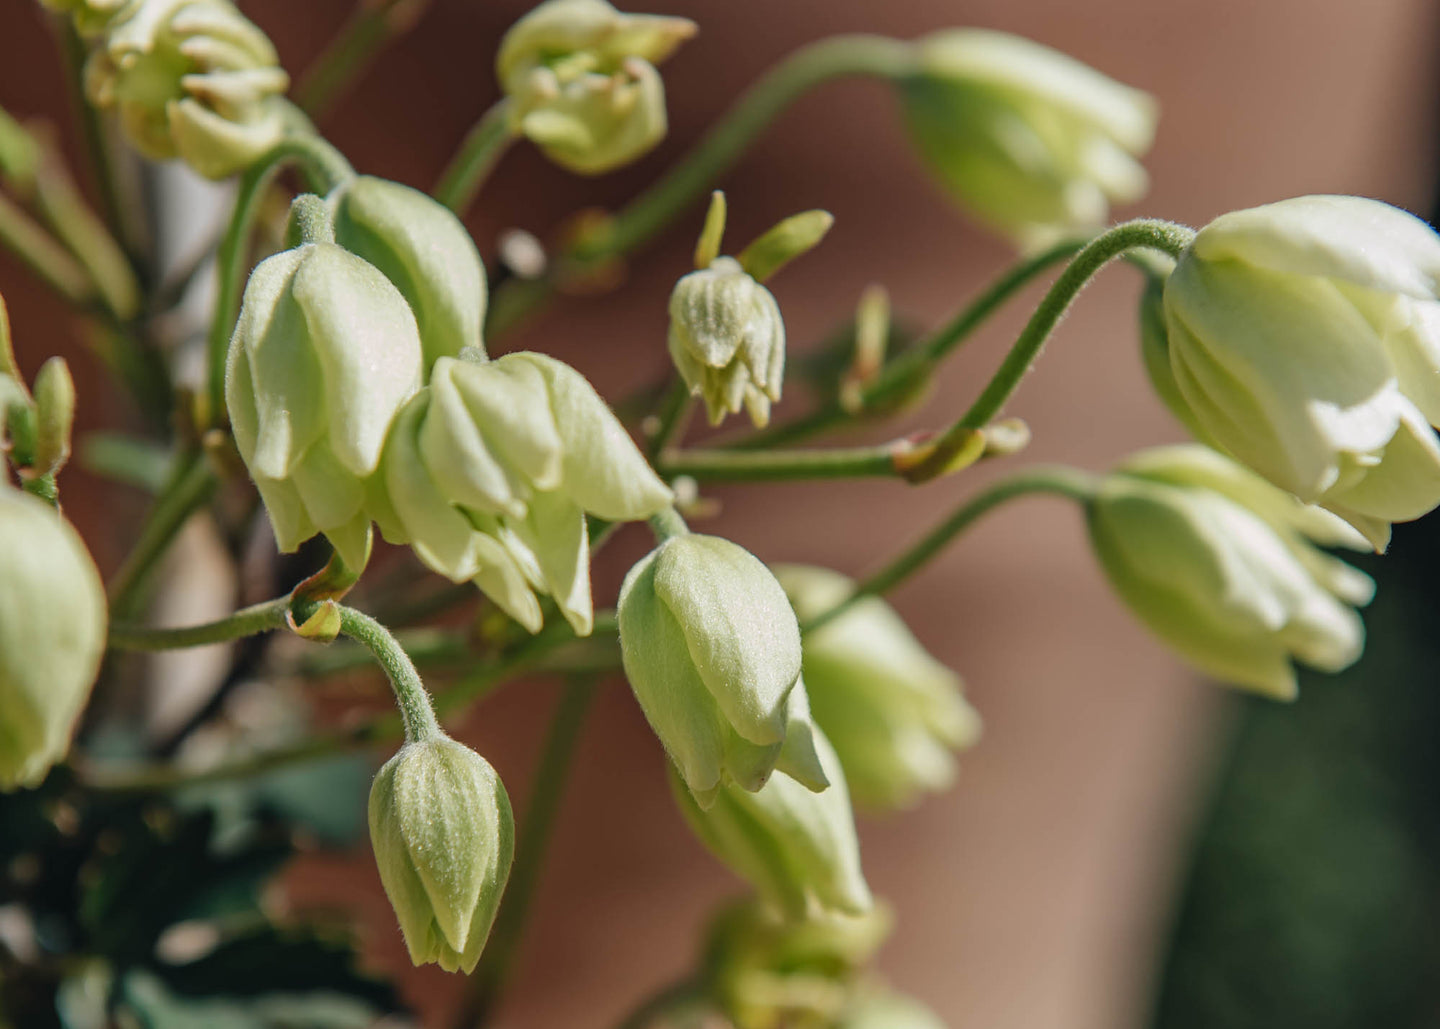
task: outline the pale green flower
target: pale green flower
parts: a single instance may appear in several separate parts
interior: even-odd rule
[[[486,942],[510,871],[514,842],[513,818],[506,790],[494,770],[478,753],[441,734],[428,739],[407,743],[378,771],[369,796],[369,822],[372,845],[383,885],[399,921],[411,959],[417,965],[434,962],[448,971],[472,972]]]
[[[558,360],[534,353],[512,353],[493,362],[474,352],[462,359],[439,358],[428,384],[400,413],[385,453],[385,494],[392,511],[376,516],[388,540],[409,543],[430,568],[458,582],[471,579],[510,615],[532,632],[540,629],[542,616],[536,592],[550,594],[578,634],[589,634],[593,622],[586,513],[614,521],[643,520],[670,506],[672,495],[647,464],[623,428],[583,376]]]
[[[355,568],[363,567],[369,543],[372,483],[391,422],[400,406],[420,388],[422,353],[414,318],[402,294],[372,265],[332,243],[309,243],[266,259],[251,273],[227,360],[226,399],[236,444],[265,502],[280,549],[289,553],[317,532],[325,533],[345,561]]]
[[[228,0],[135,0],[110,22],[94,47],[85,69],[86,95],[96,107],[116,110],[127,137],[144,155],[158,161],[179,157],[203,176],[219,179],[241,171],[280,141],[287,127],[283,99],[289,80],[269,39]]]
[[[824,789],[828,779],[811,744],[810,714],[800,679],[801,651],[798,623],[782,589],[765,565],[738,545],[714,536],[688,534],[667,539],[629,571],[619,593],[618,616],[624,668],[638,702],[681,776],[701,806],[708,806],[726,783],[735,783],[743,791],[759,790],[778,766],[812,789]]]
[[[946,1024],[932,1011],[918,1000],[892,991],[875,989],[863,992],[834,1025],[833,1029],[946,1029]]]
[[[1364,628],[1352,605],[1367,604],[1374,592],[1369,577],[1318,549],[1318,545],[1364,546],[1358,534],[1329,513],[1308,507],[1222,456],[1197,445],[1153,449],[1138,454],[1105,478],[1087,508],[1092,545],[1111,583],[1136,616],[1189,663],[1219,680],[1280,699],[1291,699],[1297,690],[1292,658],[1324,671],[1337,672],[1357,660],[1363,647]]]
[[[103,584],[84,543],[72,527],[49,504],[0,482],[0,790],[39,785],[54,763],[63,759],[99,669],[106,641],[107,609]]]
[[[1440,421],[1440,236],[1412,215],[1374,200],[1312,195],[1224,215],[1200,230],[1167,282],[1164,295],[1170,368],[1190,415],[1207,437],[1277,485],[1348,520],[1380,550],[1388,543],[1390,523],[1418,518],[1440,504],[1440,447],[1430,426]]]
[[[757,427],[768,424],[771,402],[780,400],[785,358],[785,330],[779,307],[772,293],[752,276],[732,257],[718,257],[706,268],[687,274],[678,281],[670,297],[668,347],[676,367],[693,395],[703,396],[711,424],[719,424],[728,413],[737,413],[744,407]]]
[[[89,37],[103,31],[114,18],[129,4],[135,0],[40,0],[44,6],[71,17],[76,29],[82,36]]]
[[[404,296],[414,313],[428,369],[441,357],[456,357],[467,347],[482,348],[482,330],[487,300],[485,270],[469,233],[450,210],[419,190],[392,181],[361,175],[337,187],[326,199],[332,213],[335,242],[378,268]]]
[[[654,147],[664,136],[667,126],[663,83],[655,67],[695,32],[695,23],[685,18],[621,13],[604,0],[547,0],[515,23],[502,40],[497,57],[496,74],[511,103],[511,128],[535,142],[552,160],[579,174],[598,175],[633,161]]]
[[[835,747],[857,806],[886,809],[913,806],[925,792],[941,792],[952,784],[957,770],[953,752],[971,747],[981,736],[980,718],[964,698],[959,677],[928,654],[898,615],[882,598],[868,597],[804,636],[802,670],[815,720]],[[802,622],[811,621],[852,594],[855,583],[839,573],[811,566],[781,565],[773,569]]]
[[[864,915],[874,904],[863,875],[852,810],[842,770],[832,748],[819,731],[809,731],[805,744],[812,749],[829,785],[820,793],[779,770],[753,793],[734,783],[720,786],[708,807],[703,807],[678,774],[672,775],[673,792],[684,816],[703,843],[735,873],[753,885],[763,899],[792,920],[828,915]]]
[[[1115,81],[1062,53],[1013,35],[984,29],[953,29],[929,35],[916,43],[916,69],[901,84],[906,121],[921,157],[954,198],[973,215],[1029,246],[1042,243],[1060,233],[1096,227],[1106,222],[1110,204],[1134,201],[1146,192],[1149,177],[1136,159],[1150,148],[1154,132],[1157,106],[1149,95]]]

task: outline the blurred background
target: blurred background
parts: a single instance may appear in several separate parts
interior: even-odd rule
[[[999,1029],[1335,1029],[1440,1025],[1440,841],[1436,837],[1440,697],[1434,691],[1440,526],[1402,526],[1386,559],[1362,562],[1381,582],[1365,658],[1343,678],[1306,678],[1294,706],[1236,699],[1194,680],[1127,618],[1094,569],[1076,510],[1034,499],[979,527],[892,598],[922,642],[962,674],[987,727],[953,791],[903,815],[861,820],[862,852],[871,886],[894,906],[899,926],[879,961],[887,977],[954,1025]],[[1435,208],[1439,8],[1427,0],[1103,1],[1081,5],[1054,0],[832,0],[824,4],[650,2],[644,9],[696,18],[702,33],[664,67],[672,129],[660,149],[626,170],[593,181],[568,175],[522,144],[507,155],[467,222],[489,264],[502,231],[519,226],[545,239],[580,207],[615,208],[667,167],[756,75],[798,45],[833,32],[868,31],[908,37],[953,24],[998,27],[1056,47],[1160,99],[1152,193],[1133,211],[1200,225],[1222,211],[1309,192],[1370,195],[1427,215]],[[661,750],[620,681],[603,686],[586,726],[513,984],[496,1026],[612,1026],[643,996],[692,967],[709,913],[741,888],[692,839],[669,798]],[[1009,248],[956,215],[910,154],[889,91],[876,82],[832,83],[793,106],[726,179],[733,239],[745,239],[800,208],[826,207],[838,220],[825,244],[775,284],[795,352],[816,344],[848,317],[864,286],[884,283],[901,318],[924,327],[943,320],[1011,260]],[[490,62],[502,31],[531,5],[521,0],[436,0],[321,126],[360,170],[428,188],[472,121],[498,97]],[[1144,380],[1135,327],[1139,278],[1121,266],[1089,289],[1009,409],[1035,431],[1025,460],[1060,460],[1099,470],[1132,448],[1181,437]],[[715,529],[770,561],[805,561],[863,574],[995,472],[982,468],[919,490],[890,481],[720,489]],[[629,263],[621,290],[566,300],[504,341],[504,349],[538,348],[575,364],[612,400],[665,370],[666,297],[689,262],[699,209]],[[364,970],[393,980],[426,1028],[454,1025],[465,983],[433,966],[411,970],[364,838],[337,849],[323,835],[285,858],[266,910],[357,925]],[[27,376],[52,352],[66,356],[80,386],[81,430],[136,426],[71,317],[0,254],[0,281]],[[44,17],[29,0],[0,9],[0,104],[17,117],[54,119],[78,161],[63,76]],[[559,686],[540,681],[508,687],[456,730],[495,764],[516,799],[524,796]],[[350,13],[351,0],[249,0],[240,6],[273,37],[291,73],[302,70]],[[108,573],[145,505],[143,494],[67,472],[66,508]],[[949,365],[929,406],[909,417],[915,427],[943,423],[993,368],[1028,313],[1021,297]],[[596,574],[597,603],[608,603],[645,540],[636,531],[605,552]],[[371,765],[310,786],[321,807],[351,804]],[[369,681],[339,687],[340,700],[376,694]],[[808,402],[792,387],[778,417]]]

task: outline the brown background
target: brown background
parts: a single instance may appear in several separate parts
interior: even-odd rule
[[[955,791],[908,814],[861,824],[869,881],[899,912],[899,929],[880,962],[897,985],[929,1001],[950,1024],[1002,1029],[1121,1029],[1142,1024],[1170,889],[1217,718],[1217,702],[1133,625],[1104,588],[1086,552],[1078,513],[1055,501],[1032,500],[981,526],[894,598],[921,638],[964,675],[987,728]],[[1161,100],[1152,194],[1136,210],[1198,224],[1223,210],[1309,192],[1360,192],[1423,211],[1432,179],[1435,7],[1420,0],[1182,0],[903,1],[650,3],[648,8],[696,17],[703,32],[665,68],[673,127],[665,146],[631,169],[599,180],[574,180],[522,145],[507,157],[469,223],[488,259],[498,230],[517,225],[544,234],[578,205],[616,205],[664,168],[745,83],[795,45],[831,32],[865,30],[906,36],[957,23],[1009,29],[1061,48]],[[661,754],[621,683],[605,691],[587,728],[513,993],[498,1024],[517,1027],[606,1027],[648,990],[688,968],[706,912],[738,886],[693,843],[667,797]],[[934,324],[1004,264],[1008,251],[958,218],[920,173],[879,83],[830,85],[794,107],[728,178],[733,245],[801,207],[827,206],[838,221],[826,244],[776,283],[793,346],[802,349],[844,316],[865,284],[883,281],[901,312]],[[374,77],[339,108],[325,129],[362,170],[428,186],[468,123],[496,97],[490,63],[497,38],[527,3],[436,0],[426,20],[379,61]],[[1036,430],[1028,457],[1101,467],[1134,446],[1177,437],[1147,388],[1136,354],[1132,273],[1114,268],[1086,295],[1010,408]],[[860,573],[994,472],[987,469],[917,491],[892,483],[726,489],[719,530],[770,560],[806,560]],[[572,361],[610,397],[664,368],[665,299],[694,238],[699,211],[634,263],[621,294],[566,305],[504,345],[540,348]],[[0,288],[11,305],[22,363],[30,374],[49,352],[65,352],[79,372],[86,424],[120,424],[126,411],[101,397],[99,377],[59,309],[0,257]],[[0,103],[16,115],[63,112],[62,87],[41,21],[25,0],[7,0],[0,14]],[[462,734],[494,761],[519,804],[555,690],[550,683],[512,687],[465,724]],[[294,903],[361,903],[373,960],[397,969],[406,963],[367,850],[346,859],[307,858],[290,878]],[[276,39],[288,68],[301,69],[348,8],[342,0],[255,0],[243,6]],[[1008,309],[946,373],[934,402],[915,422],[934,426],[959,409],[996,361],[1024,317],[1024,302]],[[134,516],[134,496],[113,497],[74,474],[67,505],[107,568],[118,556],[112,526]],[[407,993],[440,1027],[461,983],[432,967],[407,976]],[[634,532],[597,573],[597,602],[605,605],[642,542]]]

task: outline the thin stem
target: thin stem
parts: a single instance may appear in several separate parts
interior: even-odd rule
[[[675,377],[666,392],[655,415],[654,430],[650,437],[646,452],[652,463],[669,447],[683,436],[692,406],[692,396],[688,387],[682,379]]]
[[[324,194],[354,175],[354,171],[340,152],[319,137],[300,134],[283,140],[246,171],[240,180],[231,218],[217,252],[218,283],[213,315],[207,343],[208,367],[207,407],[201,420],[202,425],[223,424],[226,352],[239,310],[242,289],[247,269],[246,254],[253,225],[259,213],[266,190],[279,171],[288,164],[298,164],[305,172],[313,188]]]
[[[851,76],[871,76],[896,80],[911,71],[912,47],[901,41],[873,35],[841,35],[815,42],[790,54],[752,86],[709,131],[702,140],[661,179],[619,212],[605,230],[553,266],[545,278],[525,281],[513,280],[497,292],[490,319],[490,332],[499,333],[518,322],[547,298],[559,277],[583,267],[633,251],[653,237],[697,199],[735,163],[756,138],[786,107],[810,90],[830,80]]]
[[[517,851],[505,893],[490,938],[472,978],[472,990],[464,1018],[456,1023],[465,1029],[483,1024],[500,1000],[522,939],[527,918],[545,860],[584,721],[595,693],[594,682],[587,677],[574,679],[566,685],[553,718],[517,839]]]
[[[1096,273],[1113,259],[1132,249],[1151,248],[1177,258],[1195,236],[1193,230],[1171,222],[1147,219],[1139,219],[1115,226],[1094,239],[1079,252],[1044,297],[1004,361],[980,396],[958,423],[967,428],[981,428],[999,413],[1041,351],[1052,332],[1082,289]]]
[[[893,442],[874,446],[796,450],[741,451],[714,449],[679,450],[661,454],[656,461],[657,472],[666,477],[686,475],[702,481],[787,481],[812,479],[871,477],[894,477],[900,474],[895,463],[897,444]]]
[[[286,596],[244,608],[222,619],[193,626],[170,628],[159,628],[112,623],[109,630],[108,645],[115,649],[150,651],[178,649],[230,641],[282,628],[291,602]]]
[[[986,514],[1006,502],[1021,496],[1043,492],[1085,502],[1094,492],[1094,477],[1077,469],[1061,466],[1041,466],[1021,471],[999,480],[966,501],[926,535],[903,551],[881,570],[858,584],[853,594],[837,605],[802,626],[803,631],[813,631],[837,616],[863,597],[880,595],[890,590],[923,567],[951,542]]]
[[[475,122],[441,176],[433,192],[434,198],[462,217],[472,203],[488,176],[515,138],[509,124],[510,100],[503,98],[494,104]]]
[[[87,307],[95,298],[95,285],[85,269],[67,250],[5,195],[0,194],[0,243],[9,249],[41,280],[72,306]]]
[[[111,617],[122,623],[136,615],[143,601],[145,588],[158,563],[186,521],[210,499],[218,484],[204,452],[193,452],[179,458],[167,487],[156,499],[145,519],[138,538],[111,582],[109,589]]]
[[[1036,277],[1057,263],[1071,258],[1087,244],[1087,239],[1064,240],[1018,262],[960,310],[949,322],[887,364],[873,382],[866,385],[861,392],[860,413],[883,413],[895,406],[944,359],[961,346],[992,314]],[[839,398],[833,398],[808,415],[749,435],[733,444],[731,449],[750,450],[790,444],[826,431],[851,420],[855,416],[840,405]]]
[[[383,47],[413,26],[427,5],[427,0],[362,0],[340,31],[307,69],[295,92],[296,104],[310,116],[318,119],[324,116],[343,93],[360,78]]]
[[[406,740],[412,742],[431,738],[440,733],[434,709],[414,664],[392,634],[380,623],[368,615],[343,605],[338,605],[341,616],[341,633],[359,642],[368,648],[382,667],[391,683],[403,724]],[[296,618],[302,622],[301,611],[296,611]]]
[[[675,1008],[694,1003],[705,997],[704,982],[698,977],[690,977],[665,986],[645,1000],[618,1025],[616,1029],[655,1029],[655,1021]]]

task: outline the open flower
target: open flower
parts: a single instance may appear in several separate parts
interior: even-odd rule
[[[1117,82],[1057,51],[1006,33],[980,29],[957,29],[935,33],[917,42],[916,70],[903,80],[902,97],[907,124],[921,156],[946,189],[972,214],[1028,245],[1041,244],[1058,233],[1102,225],[1112,204],[1136,200],[1146,192],[1148,177],[1136,158],[1150,148],[1157,111],[1151,96]]]
[[[1196,425],[1214,442],[1277,485],[1348,520],[1379,550],[1388,543],[1390,523],[1418,518],[1440,504],[1440,448],[1431,427],[1440,420],[1440,238],[1414,216],[1377,201],[1350,197],[1312,195],[1227,214],[1201,229],[1167,281],[1164,294],[1169,362],[1176,385]]]
[[[1155,449],[1137,454],[1104,479],[1088,506],[1088,523],[1094,549],[1110,581],[1132,612],[1184,659],[1217,679],[1279,699],[1292,699],[1297,689],[1292,658],[1325,671],[1339,671],[1355,661],[1363,648],[1364,628],[1352,605],[1369,603],[1374,584],[1362,573],[1318,549],[1318,545],[1364,546],[1363,540],[1341,520],[1317,508],[1307,507],[1214,451],[1191,445]]]

